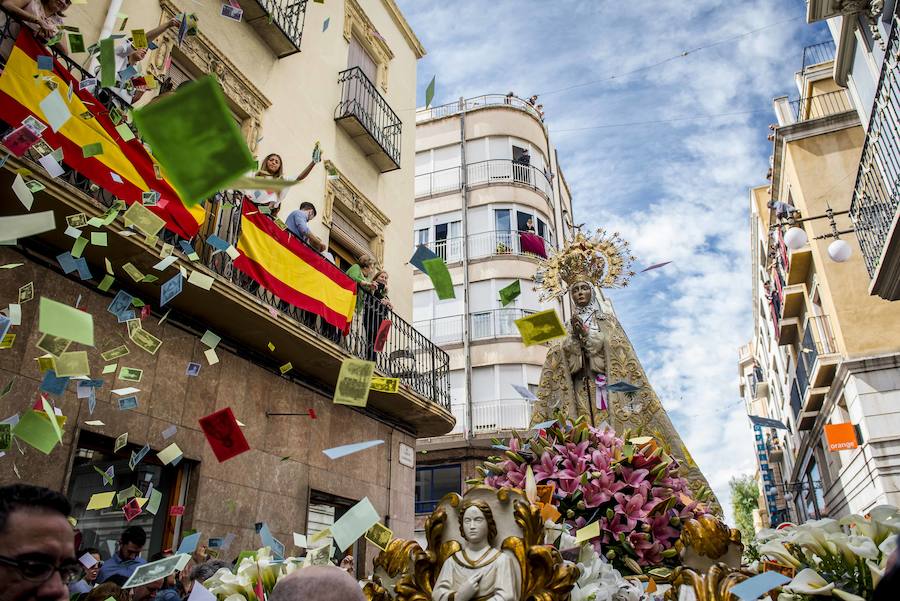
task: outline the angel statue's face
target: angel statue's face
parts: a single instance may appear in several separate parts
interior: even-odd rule
[[[590,304],[593,296],[592,286],[588,282],[580,281],[573,284],[570,290],[570,296],[577,307],[582,308]]]
[[[463,517],[463,530],[465,538],[469,543],[476,544],[480,544],[486,540],[488,532],[488,525],[486,517],[478,507],[469,507],[466,511]]]

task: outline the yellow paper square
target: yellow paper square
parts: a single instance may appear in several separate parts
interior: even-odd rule
[[[576,544],[580,544],[600,536],[600,521],[596,521],[578,530],[576,534]]]
[[[173,443],[158,453],[157,455],[160,461],[165,465],[170,463],[183,454],[177,444]]]
[[[88,510],[104,509],[111,506],[116,493],[113,490],[112,492],[98,493],[92,495],[86,508]]]

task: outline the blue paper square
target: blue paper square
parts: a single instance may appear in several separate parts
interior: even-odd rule
[[[60,266],[63,270],[65,274],[69,274],[78,269],[78,265],[71,252],[65,252],[57,256],[56,259]]]
[[[4,337],[8,331],[11,325],[11,319],[5,315],[0,314],[0,340]]]
[[[39,70],[48,71],[53,71],[53,60],[52,56],[46,55],[41,55],[37,57],[37,65]]]
[[[771,571],[767,571],[752,577],[732,587],[729,591],[737,597],[746,601],[755,601],[770,590],[787,583],[791,581],[791,579],[777,572]]]
[[[223,251],[230,246],[228,242],[213,234],[212,234],[207,237],[206,242],[211,246],[217,250]]]
[[[68,377],[57,377],[55,371],[51,369],[45,372],[40,388],[43,391],[55,396],[59,396],[64,393],[70,378]]]
[[[185,254],[189,255],[195,253],[195,251],[191,244],[186,240],[179,240],[179,244]]]
[[[200,532],[196,532],[184,538],[183,538],[175,554],[180,554],[184,553],[191,554],[196,550],[198,544],[202,533]]]
[[[77,271],[81,280],[88,280],[93,278],[92,274],[90,270],[87,262],[85,258],[81,257],[75,261]]]

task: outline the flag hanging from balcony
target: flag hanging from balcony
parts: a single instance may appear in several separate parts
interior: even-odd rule
[[[320,316],[328,323],[347,333],[356,305],[357,283],[322,256],[286,231],[281,230],[271,218],[260,213],[257,206],[245,198],[242,205],[241,232],[237,247],[240,256],[233,261],[235,266],[262,286],[287,303]]]
[[[139,140],[128,135],[126,130],[116,128],[106,108],[92,94],[89,89],[79,90],[79,81],[58,61],[52,59],[52,70],[39,67],[51,67],[50,52],[35,39],[27,27],[23,26],[0,79],[0,119],[16,128],[26,117],[33,117],[50,125],[40,135],[50,147],[62,149],[63,161],[77,172],[130,205],[142,201],[142,193],[154,191],[159,194],[156,205],[147,208],[166,221],[166,227],[186,239],[196,235],[205,216],[205,210],[200,206],[189,208],[184,205],[176,192],[166,180],[157,178],[154,160]]]

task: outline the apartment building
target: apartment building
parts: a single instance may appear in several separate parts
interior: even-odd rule
[[[445,493],[462,491],[464,480],[474,474],[474,466],[490,454],[491,438],[504,436],[511,429],[529,427],[532,403],[514,390],[513,385],[523,386],[535,393],[547,346],[523,346],[514,320],[544,309],[555,309],[562,317],[568,314],[562,303],[539,303],[533,280],[539,260],[562,242],[573,227],[571,196],[541,115],[531,103],[512,96],[484,95],[418,111],[416,118],[415,245],[424,245],[447,261],[455,288],[455,299],[439,300],[427,275],[417,271],[414,277],[413,324],[449,354],[451,409],[457,421],[454,430],[446,436],[419,438],[416,498],[416,514],[427,514]],[[498,292],[518,280],[522,294],[507,306],[502,306]]]
[[[834,80],[834,47],[830,42],[807,48],[796,81],[800,98],[775,98],[776,123],[772,127],[773,152],[770,185],[752,189],[751,201],[756,329],[752,345],[766,388],[764,407],[751,407],[784,424],[764,434],[780,442],[780,453],[767,453],[767,464],[780,466],[783,482],[773,482],[774,492],[783,494],[793,521],[863,512],[878,504],[900,502],[896,476],[900,462],[895,452],[900,429],[900,311],[896,304],[869,294],[869,277],[864,256],[858,252],[857,232],[849,215],[859,160],[866,138],[855,103],[856,99]],[[849,424],[857,430],[855,440],[843,445],[829,444],[832,425]]]
[[[121,217],[111,223],[107,246],[89,245],[82,255],[90,269],[84,279],[62,272],[53,257],[72,249],[72,239],[62,235],[66,216],[81,212],[92,218],[105,212],[112,195],[68,169],[61,177],[49,177],[34,152],[7,160],[0,174],[6,191],[24,168],[44,189],[35,193],[33,211],[53,211],[60,230],[25,238],[0,250],[0,264],[23,263],[19,268],[0,271],[3,304],[16,302],[15,291],[33,281],[36,295],[80,306],[94,315],[97,346],[88,349],[93,377],[105,380],[91,411],[71,387],[52,402],[68,417],[62,444],[47,456],[27,447],[0,458],[0,482],[30,481],[68,493],[86,543],[108,553],[124,524],[120,510],[86,511],[86,503],[102,482],[94,468],[115,466],[115,490],[152,483],[164,496],[156,516],[146,511],[132,522],[153,533],[145,554],[177,547],[184,529],[202,531],[201,543],[235,534],[232,546],[220,553],[229,561],[240,550],[261,545],[253,524],[263,521],[293,555],[292,532],[315,534],[367,496],[398,538],[413,536],[416,438],[443,435],[453,427],[449,393],[449,356],[412,327],[413,271],[407,264],[414,232],[415,111],[416,83],[416,62],[425,51],[393,0],[363,3],[352,0],[313,3],[278,0],[243,0],[241,21],[220,17],[221,1],[113,0],[72,5],[65,24],[78,27],[88,45],[123,26],[148,30],[187,10],[197,15],[200,31],[179,42],[176,27],[163,34],[143,62],[144,72],[177,83],[214,73],[250,149],[260,159],[273,152],[282,155],[287,178],[305,168],[315,143],[320,141],[325,161],[284,200],[282,218],[306,200],[318,207],[318,218],[310,225],[336,258],[337,267],[323,262],[318,268],[334,281],[365,251],[389,272],[393,310],[377,309],[393,325],[382,352],[374,352],[359,310],[349,330],[343,333],[312,314],[289,307],[239,273],[226,256],[204,242],[213,232],[238,245],[241,193],[225,190],[206,201],[206,221],[192,242],[200,259],[193,261],[178,247],[173,270],[182,265],[213,278],[209,290],[189,285],[160,311],[158,283],[136,282],[120,271],[126,261],[148,275],[159,260],[162,241],[127,235]],[[114,374],[100,376],[101,352],[127,341],[120,322],[105,310],[119,288],[145,300],[151,309],[141,326],[163,341],[154,356],[134,347],[121,364],[143,369],[137,408],[121,412],[109,390],[122,386]],[[22,304],[22,321],[13,347],[0,350],[0,379],[14,384],[0,402],[3,417],[30,410],[43,376],[36,360],[38,300]],[[378,375],[401,378],[397,394],[372,391],[365,408],[336,405],[331,401],[342,360],[352,358],[375,359]],[[231,406],[252,449],[222,464],[217,461],[199,428],[198,418]],[[372,439],[386,444],[333,462],[322,453],[324,448]],[[361,577],[378,550],[362,541],[352,547]],[[207,329],[221,337],[215,365],[205,358],[200,338]],[[87,55],[55,55],[78,80],[91,75],[80,68]],[[160,463],[155,454],[174,441],[184,453],[177,465]],[[7,192],[0,206],[2,216],[23,214],[23,206]],[[107,259],[117,281],[108,293],[97,289]],[[149,452],[136,471],[127,468],[130,454],[147,444]],[[128,445],[113,452],[115,438],[127,431]],[[201,364],[197,376],[184,372],[189,361]],[[173,506],[184,506],[184,515],[169,515]],[[174,425],[178,431],[171,439],[162,433]]]

